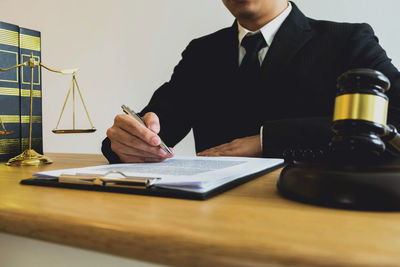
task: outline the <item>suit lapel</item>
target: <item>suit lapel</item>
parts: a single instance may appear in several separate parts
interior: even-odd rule
[[[262,66],[262,72],[264,77],[272,70],[282,69],[287,65],[296,54],[306,43],[306,42],[312,38],[313,34],[307,19],[292,1],[292,11],[277,32],[264,60]]]
[[[239,51],[238,46],[238,28],[236,20],[235,21],[229,30],[221,43],[222,44],[223,42],[223,46],[221,46],[221,50],[219,51],[224,51],[223,54],[225,58],[220,62],[225,62],[228,69],[229,73],[234,72],[236,72],[238,68],[238,55]]]

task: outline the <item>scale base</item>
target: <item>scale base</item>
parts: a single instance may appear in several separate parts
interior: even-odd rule
[[[10,159],[6,164],[8,166],[38,166],[44,164],[49,164],[54,162],[49,158],[36,152],[36,151],[32,149],[28,150],[28,149],[19,155],[15,157]]]
[[[348,209],[384,211],[393,210],[400,211],[400,166],[398,161],[397,164],[353,167],[355,166],[334,166],[327,164],[314,164],[298,163],[290,164],[283,169],[280,175],[277,185],[279,192],[285,197],[302,202],[323,206]]]

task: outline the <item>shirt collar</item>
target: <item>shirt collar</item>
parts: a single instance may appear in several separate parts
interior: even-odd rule
[[[292,6],[290,2],[288,2],[288,7],[279,15],[260,29],[254,32],[250,31],[242,26],[241,26],[239,22],[237,22],[238,26],[238,36],[239,44],[241,44],[241,42],[246,35],[249,34],[251,35],[256,33],[261,32],[268,46],[270,46],[273,40],[275,35],[279,29],[282,24],[290,13],[292,9]]]

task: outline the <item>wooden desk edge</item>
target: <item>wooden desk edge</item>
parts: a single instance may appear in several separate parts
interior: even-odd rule
[[[82,224],[77,220],[61,220],[55,217],[42,217],[32,213],[6,213],[0,210],[0,232],[71,246],[144,261],[163,264],[171,264],[179,266],[263,266],[267,263],[270,264],[287,265],[292,266],[299,265],[309,265],[318,266],[312,258],[308,259],[294,256],[290,257],[283,253],[277,254],[276,251],[272,254],[267,252],[261,255],[248,251],[245,258],[242,253],[233,247],[223,250],[216,245],[206,244],[199,242],[180,240],[176,237],[172,235],[154,237],[151,233],[129,232],[122,229],[103,228],[98,225]],[[64,233],[66,228],[68,229],[68,234]]]

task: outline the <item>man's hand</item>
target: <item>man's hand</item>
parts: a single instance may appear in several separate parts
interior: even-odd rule
[[[229,143],[224,144],[208,149],[196,154],[199,156],[231,156],[254,157],[262,157],[261,143],[260,139],[260,135],[256,135],[248,137],[236,139]]]
[[[174,156],[167,153],[159,147],[161,140],[158,134],[160,130],[160,125],[158,117],[155,113],[150,112],[145,114],[142,118],[145,123],[147,128],[130,116],[125,114],[120,114],[115,117],[113,126],[107,130],[107,136],[111,142],[111,148],[118,156],[122,162],[159,162]]]

